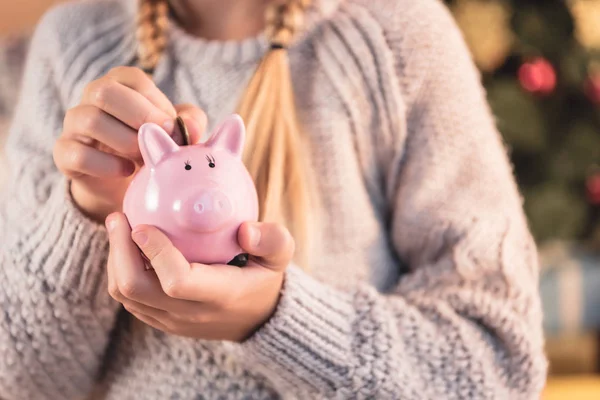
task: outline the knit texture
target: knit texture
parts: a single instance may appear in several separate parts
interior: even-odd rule
[[[23,66],[27,51],[29,34],[25,33],[7,37],[8,38],[0,38],[0,192],[1,192],[7,176],[7,168],[4,156],[4,145],[15,105],[21,78]]]
[[[262,399],[285,398],[324,399],[538,399],[546,374],[538,290],[538,261],[509,163],[468,51],[450,14],[438,0],[318,0],[309,12],[307,29],[290,51],[299,115],[309,141],[320,202],[314,211],[320,221],[309,273],[290,265],[279,305],[272,319],[245,343],[207,342],[168,335],[148,327],[122,310],[108,295],[105,268],[108,245],[105,229],[82,216],[69,197],[66,181],[53,165],[52,152],[66,110],[79,102],[84,86],[119,65],[132,65],[135,57],[135,0],[94,0],[59,6],[45,16],[33,38],[21,96],[8,143],[10,181],[0,208],[0,395],[2,399]],[[234,110],[240,95],[267,46],[262,36],[238,42],[215,42],[194,38],[176,27],[171,29],[169,46],[156,71],[156,83],[174,103],[192,102],[206,110],[212,125]]]

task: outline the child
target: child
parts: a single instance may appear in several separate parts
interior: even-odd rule
[[[8,142],[11,182],[0,209],[0,305],[5,314],[0,322],[0,396],[4,399],[190,399],[215,398],[538,399],[545,380],[536,248],[528,230],[509,164],[465,44],[444,5],[437,0],[284,0],[205,0],[88,0],[54,8],[41,22],[33,39],[20,102]],[[131,231],[121,211],[123,194],[141,162],[135,132],[144,122],[156,122],[177,138],[173,118],[182,115],[196,143],[207,130],[205,112],[212,124],[237,110],[248,127],[245,161],[256,183],[261,206],[261,222],[242,224],[237,240],[252,257],[248,267],[190,265],[159,230],[146,226]],[[154,269],[147,272],[140,248]]]

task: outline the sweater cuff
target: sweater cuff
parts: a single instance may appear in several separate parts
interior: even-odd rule
[[[298,386],[308,385],[313,387],[331,390],[344,385],[343,381],[350,365],[351,331],[355,313],[351,295],[324,285],[295,266],[290,266],[287,270],[283,289],[278,307],[271,319],[248,340],[241,345],[249,358],[271,372],[270,376],[288,383],[294,382]]]
[[[18,235],[13,254],[26,261],[26,273],[41,279],[47,290],[63,292],[93,301],[106,290],[107,281],[105,267],[108,251],[108,241],[105,227],[87,218],[77,207],[70,194],[70,182],[62,177],[48,198],[40,208],[34,218],[27,218],[27,226],[21,226],[22,233]]]

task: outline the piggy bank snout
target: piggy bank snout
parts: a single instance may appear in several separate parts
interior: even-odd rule
[[[206,188],[192,193],[186,198],[181,206],[180,221],[182,225],[189,229],[200,232],[209,232],[217,230],[230,220],[233,215],[233,206],[232,202],[226,194],[217,189]]]

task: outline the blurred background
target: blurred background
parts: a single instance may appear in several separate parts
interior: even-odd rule
[[[547,350],[551,363],[551,374],[544,399],[600,399],[600,0],[445,0],[463,32],[488,92],[489,100],[506,143],[525,202],[526,212],[539,245],[542,265],[541,290],[544,307]],[[40,15],[49,7],[65,0],[0,0],[0,147],[3,141],[17,95],[29,35]],[[6,165],[0,165],[0,185],[5,177]]]
[[[600,400],[599,368],[600,364],[600,160],[600,0],[446,0],[470,48],[487,90],[489,101],[511,156],[518,182],[525,200],[525,209],[533,232],[539,245],[542,264],[541,290],[544,309],[547,350],[551,363],[551,378],[548,396],[579,398],[574,393]]]

